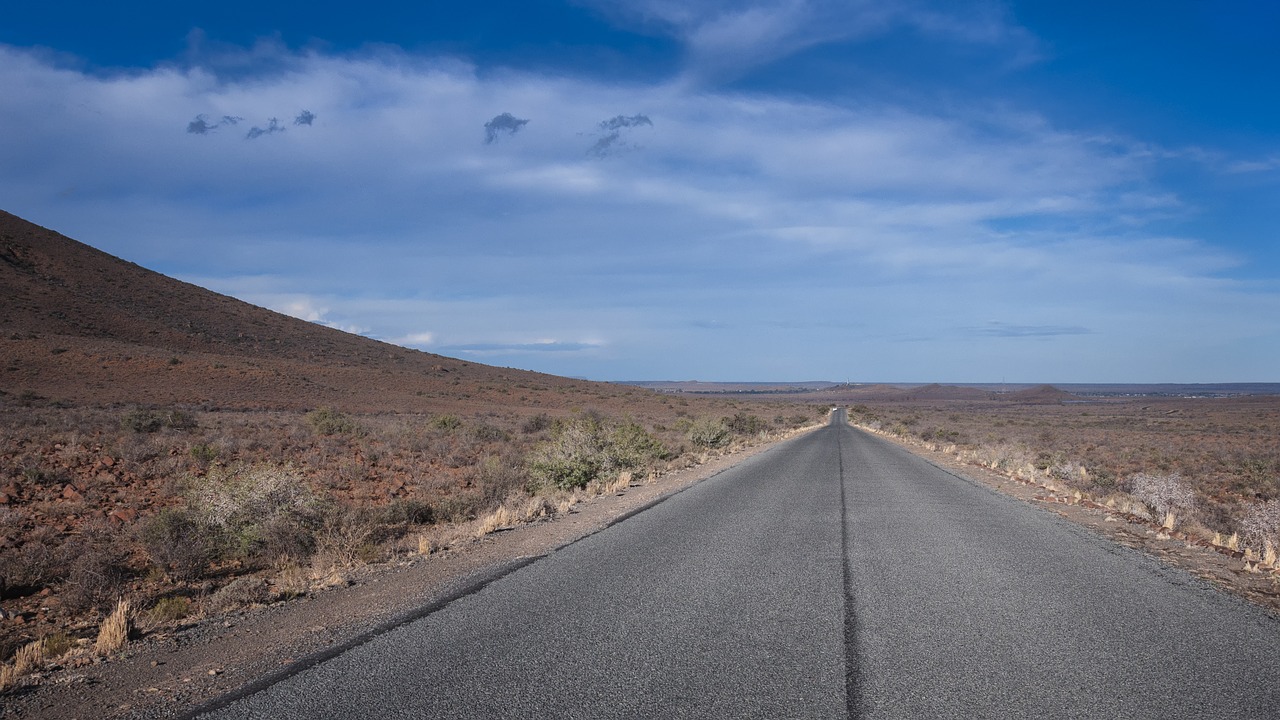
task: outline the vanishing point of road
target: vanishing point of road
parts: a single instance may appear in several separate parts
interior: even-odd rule
[[[1187,575],[1042,511],[946,472],[881,439],[853,430],[837,410],[828,426],[775,447],[626,520],[526,564],[441,608],[251,693],[223,699],[205,717],[218,718],[952,718],[1280,718],[1280,621]]]

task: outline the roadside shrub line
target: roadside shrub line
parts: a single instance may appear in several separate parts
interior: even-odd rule
[[[1247,572],[1267,572],[1280,577],[1280,501],[1272,500],[1252,505],[1239,531],[1229,536],[1200,527],[1184,527],[1184,521],[1196,505],[1194,489],[1177,473],[1137,473],[1102,497],[1072,484],[1087,482],[1090,475],[1085,467],[1068,461],[1062,461],[1042,469],[1034,464],[1032,450],[1010,442],[969,446],[919,439],[903,424],[887,427],[877,421],[857,422],[850,418],[851,425],[867,432],[954,457],[963,463],[982,467],[1013,481],[1042,489],[1046,494],[1032,496],[1036,501],[1082,506],[1124,518],[1127,522],[1152,530],[1158,539],[1177,539],[1242,561]]]

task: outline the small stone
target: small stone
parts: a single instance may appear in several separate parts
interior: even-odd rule
[[[220,674],[221,674],[222,670],[218,669],[211,669],[206,673],[210,676],[216,676]]]

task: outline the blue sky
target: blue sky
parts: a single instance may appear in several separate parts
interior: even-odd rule
[[[1280,382],[1280,4],[1268,2],[900,2],[604,0],[382,4],[268,3],[51,2],[8,7],[0,27],[0,207],[152,269],[302,318],[440,354],[591,379],[804,380],[991,382]]]

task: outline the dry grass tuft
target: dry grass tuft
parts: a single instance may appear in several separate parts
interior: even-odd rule
[[[0,664],[0,692],[4,692],[14,686],[17,682],[18,676],[13,666],[8,664]]]
[[[417,554],[421,556],[428,556],[433,553],[436,549],[430,537],[425,534],[419,534],[417,537]]]
[[[121,599],[117,604],[115,609],[100,628],[95,644],[95,651],[102,655],[108,655],[121,649],[127,644],[131,626],[131,607],[127,600]]]
[[[475,534],[479,537],[522,523],[530,522],[537,519],[554,515],[556,508],[547,497],[535,496],[515,501],[510,500],[480,520]]]
[[[0,693],[17,685],[21,677],[43,667],[46,659],[45,644],[44,640],[37,640],[20,647],[15,654],[11,664],[0,664]]]
[[[13,664],[14,674],[20,676],[39,669],[44,665],[45,657],[43,641],[34,641],[23,646],[15,653]]]

